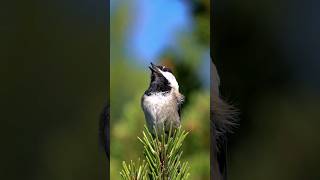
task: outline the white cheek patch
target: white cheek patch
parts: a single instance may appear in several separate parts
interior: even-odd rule
[[[175,90],[179,90],[179,86],[177,81],[173,74],[169,72],[165,72],[161,70],[160,71],[163,75],[169,82],[172,88],[177,89]]]

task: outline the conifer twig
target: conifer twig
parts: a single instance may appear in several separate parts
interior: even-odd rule
[[[189,171],[190,167],[188,162],[181,162],[181,157],[183,153],[182,148],[182,144],[188,134],[189,133],[181,129],[181,126],[173,130],[171,125],[168,133],[165,132],[164,128],[159,132],[154,128],[155,135],[154,136],[151,134],[146,126],[145,127],[142,138],[138,137],[144,148],[143,153],[147,161],[143,161],[141,165],[138,164],[137,166],[132,162],[128,165],[123,161],[123,168],[120,174],[124,180],[143,180],[148,177],[148,179],[155,180],[184,180],[188,179],[189,175]]]

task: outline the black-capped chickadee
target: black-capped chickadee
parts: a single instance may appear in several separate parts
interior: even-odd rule
[[[179,92],[179,86],[177,81],[171,70],[167,67],[163,66],[159,66],[152,64],[148,67],[151,71],[151,79],[149,87],[144,93],[141,100],[141,104],[145,117],[147,126],[150,132],[155,136],[154,127],[158,133],[162,132],[162,127],[168,133],[170,129],[170,125],[174,129],[180,126],[181,118],[180,119],[181,106],[184,100],[184,96]]]

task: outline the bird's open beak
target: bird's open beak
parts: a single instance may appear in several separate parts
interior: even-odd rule
[[[152,72],[155,72],[160,73],[160,72],[157,66],[155,65],[151,62],[149,68]]]

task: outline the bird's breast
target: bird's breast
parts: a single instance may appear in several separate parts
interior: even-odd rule
[[[152,95],[144,95],[142,101],[142,106],[147,119],[147,121],[153,121],[157,122],[166,120],[169,117],[175,116],[177,112],[177,105],[172,96],[168,95],[156,94]]]
[[[150,96],[144,95],[142,103],[144,109],[149,110],[156,111],[160,111],[165,108],[165,107],[170,105],[170,101],[172,101],[170,97],[171,96],[162,95],[158,95],[154,94],[156,95],[148,95]]]

